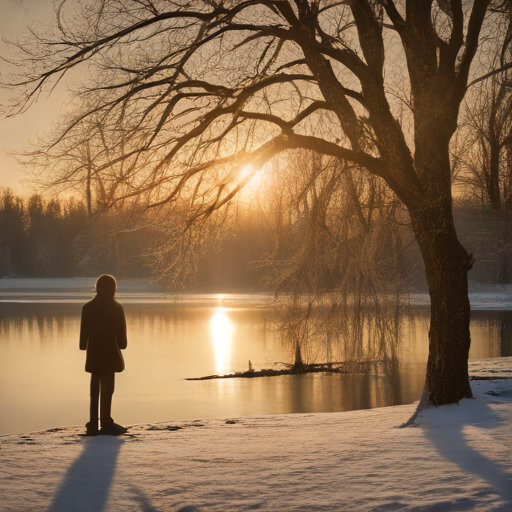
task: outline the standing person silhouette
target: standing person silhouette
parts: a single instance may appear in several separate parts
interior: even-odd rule
[[[87,350],[86,357],[85,371],[91,373],[90,396],[90,421],[86,424],[87,435],[94,436],[99,434],[118,435],[128,432],[126,428],[115,423],[111,416],[111,404],[115,381],[115,373],[123,371],[125,367],[123,358],[120,350],[127,348],[126,322],[123,307],[114,298],[117,285],[115,278],[110,275],[101,275],[96,282],[96,296],[82,307],[80,334],[80,350]],[[100,412],[101,430],[98,432],[98,405],[101,396]]]

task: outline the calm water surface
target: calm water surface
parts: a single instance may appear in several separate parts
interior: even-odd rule
[[[184,378],[247,370],[249,358],[256,369],[270,367],[277,362],[290,360],[290,348],[282,346],[276,329],[278,323],[267,305],[265,296],[255,294],[221,295],[193,294],[176,301],[136,283],[120,282],[118,299],[124,306],[127,317],[129,342],[125,355],[126,371],[117,375],[112,414],[118,423],[128,424],[213,417],[230,417],[255,414],[341,411],[409,403],[419,398],[423,384],[427,354],[428,310],[419,309],[405,317],[403,334],[398,350],[398,366],[369,375],[333,375],[321,374],[267,378],[188,381]],[[83,424],[87,421],[89,375],[84,372],[85,353],[78,350],[78,339],[81,305],[90,298],[93,279],[72,280],[0,280],[0,434],[15,433],[67,425]],[[474,311],[471,328],[473,341],[470,357],[474,359],[512,355],[509,326],[511,313],[500,307],[501,311]]]

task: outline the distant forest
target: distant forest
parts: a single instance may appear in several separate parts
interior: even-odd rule
[[[96,276],[106,272],[121,278],[150,278],[155,271],[155,263],[148,250],[160,244],[161,234],[151,226],[134,230],[126,229],[127,212],[120,210],[102,211],[98,209],[90,215],[85,202],[72,197],[67,199],[45,199],[39,194],[34,194],[28,198],[17,196],[10,188],[0,189],[0,277],[61,277]],[[196,277],[194,284],[201,287],[262,288],[262,271],[249,271],[250,263],[262,255],[265,250],[265,243],[260,232],[248,224],[238,227],[237,232],[226,236],[215,246],[214,250],[200,259],[195,270]]]
[[[158,269],[153,256],[161,235],[151,226],[135,230],[121,228],[126,213],[121,210],[96,211],[90,214],[84,201],[71,197],[67,199],[45,198],[38,193],[23,199],[8,189],[0,189],[0,277],[49,277],[97,276],[102,273],[110,273],[120,278],[150,278]],[[192,287],[204,289],[259,289],[273,286],[268,277],[268,270],[262,262],[266,259],[275,238],[272,228],[254,212],[238,218],[196,262],[194,283]],[[512,228],[485,203],[479,204],[466,199],[455,204],[454,215],[461,242],[474,255],[476,262],[469,276],[473,281],[489,283],[511,283],[512,251],[503,234]],[[421,258],[412,234],[403,228],[406,232],[403,251],[407,270],[403,277],[414,286],[425,286]]]

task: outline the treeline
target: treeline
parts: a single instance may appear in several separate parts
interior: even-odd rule
[[[135,229],[127,229],[131,213],[122,208],[102,212],[97,208],[90,217],[85,203],[75,198],[61,199],[46,199],[37,193],[27,198],[18,197],[11,189],[1,189],[0,194],[0,276],[53,277],[94,276],[104,273],[111,273],[121,278],[147,278],[162,271],[154,261],[155,249],[162,247],[163,231],[149,224]],[[229,222],[217,232],[210,233],[207,245],[195,262],[193,287],[207,289],[250,289],[276,286],[270,279],[274,264],[268,265],[269,253],[282,251],[283,242],[279,239],[285,236],[287,245],[297,244],[305,235],[295,228],[286,234],[277,233],[263,211],[243,211],[236,214],[236,222]],[[471,201],[459,200],[454,207],[454,216],[461,243],[474,255],[476,262],[469,276],[472,280],[491,283],[510,283],[512,272],[512,245],[510,241],[510,219],[496,213],[490,208]],[[413,284],[425,285],[421,256],[411,234],[406,229],[402,254],[406,261],[407,274],[402,276]],[[317,254],[312,263],[317,266],[320,261]],[[284,223],[279,220],[281,232]],[[298,242],[293,242],[294,235]]]
[[[475,257],[475,264],[469,275],[470,280],[483,283],[504,284],[512,284],[512,210],[510,200],[508,205],[500,210],[494,209],[492,205],[469,200],[460,200],[455,202],[453,211],[455,223],[459,239],[463,245]]]
[[[51,277],[93,276],[103,273],[111,273],[124,277],[147,277],[151,273],[140,257],[142,242],[135,243],[133,237],[107,236],[109,226],[116,217],[116,212],[89,217],[85,203],[74,198],[62,199],[55,198],[45,199],[39,194],[34,194],[27,199],[15,195],[10,188],[0,190],[0,276]]]
[[[454,201],[453,215],[459,241],[474,258],[474,264],[468,275],[469,280],[480,283],[501,284],[512,284],[512,212],[497,212],[488,204],[466,199],[458,199]],[[412,283],[420,284],[426,288],[426,283],[423,271],[423,263],[417,245],[414,241],[409,250],[407,257],[413,267],[417,269]]]
[[[132,209],[122,207],[115,209],[103,210],[98,206],[89,214],[85,202],[72,197],[65,199],[52,198],[47,200],[39,194],[34,194],[28,198],[19,197],[10,188],[0,189],[0,277],[59,277],[96,276],[102,273],[110,273],[120,278],[148,278],[160,270],[155,266],[154,252],[162,247],[164,237],[161,228],[144,221],[143,215],[134,221]],[[261,256],[265,252],[266,242],[262,229],[250,219],[246,222],[238,223],[235,231],[227,229],[209,245],[209,249],[199,256],[194,273],[196,277],[193,284],[200,287],[213,288],[260,288],[261,271],[248,272],[248,263]]]
[[[76,274],[77,261],[74,249],[75,240],[87,227],[87,215],[83,204],[73,199],[62,201],[56,199],[44,200],[41,195],[35,194],[26,200],[16,195],[10,189],[4,189],[0,197],[0,276],[57,277],[72,276]]]

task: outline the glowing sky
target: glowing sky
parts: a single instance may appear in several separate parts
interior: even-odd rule
[[[63,83],[50,97],[42,96],[37,104],[32,107],[28,112],[15,118],[4,119],[0,118],[0,186],[11,187],[19,194],[27,194],[27,189],[19,182],[26,177],[13,159],[7,153],[13,150],[20,150],[29,145],[29,141],[35,141],[38,135],[49,129],[52,120],[60,109],[65,95],[66,87]],[[52,0],[0,0],[0,37],[11,40],[15,40],[18,33],[31,22],[49,23],[53,13],[53,5]],[[8,57],[8,50],[6,45],[0,40],[0,56]],[[0,62],[0,77],[4,80],[5,65]],[[0,92],[0,102],[4,103],[6,97],[5,93]]]

